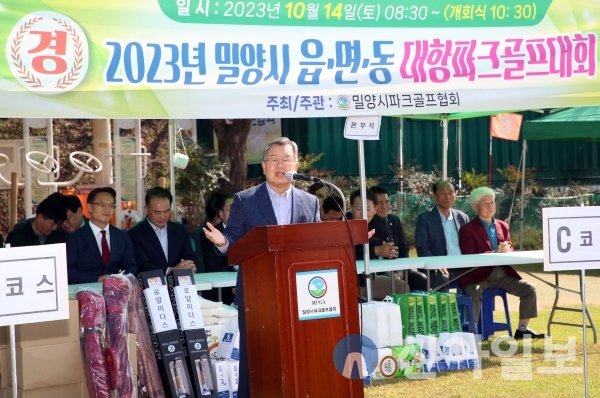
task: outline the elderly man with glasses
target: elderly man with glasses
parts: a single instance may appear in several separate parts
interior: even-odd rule
[[[88,223],[69,235],[66,242],[67,250],[68,282],[72,284],[99,282],[108,276],[122,271],[136,275],[137,268],[133,246],[127,233],[109,224],[116,207],[116,193],[114,189],[109,187],[93,189],[88,196],[87,201],[88,210],[91,216]]]
[[[488,288],[503,288],[507,293],[520,297],[519,313],[520,317],[518,328],[514,335],[514,339],[531,338],[544,338],[545,334],[539,334],[528,328],[529,319],[537,317],[537,300],[536,289],[534,285],[523,280],[513,268],[508,266],[481,267],[459,278],[459,285],[473,300],[473,307],[475,319],[479,318],[483,291]],[[507,223],[494,218],[496,210],[494,191],[487,187],[481,187],[474,190],[469,197],[470,204],[477,213],[476,217],[459,230],[459,243],[462,254],[494,253],[505,253],[514,251],[510,237],[510,229]]]

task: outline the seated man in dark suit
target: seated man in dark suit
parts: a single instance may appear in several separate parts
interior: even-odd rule
[[[331,196],[326,198],[323,202],[321,210],[321,221],[338,221],[342,219],[343,213],[342,211],[343,207],[343,203],[341,198],[336,196]]]
[[[398,248],[394,243],[390,230],[385,220],[377,215],[377,197],[372,191],[367,190],[366,211],[369,231],[375,231],[369,241],[369,255],[370,259],[386,258],[391,259],[398,257]],[[392,293],[391,286],[391,279],[389,276],[372,274],[372,295],[374,300],[382,300],[388,295]],[[362,214],[363,202],[360,195],[360,190],[355,190],[350,197],[350,206],[351,212],[347,214],[348,219],[362,219]],[[403,281],[395,276],[394,283],[394,293],[403,293],[407,290]],[[364,259],[363,245],[355,245],[356,259],[360,260]],[[361,294],[364,298],[365,286],[365,279],[363,275],[360,275],[359,280],[361,288]]]
[[[161,269],[165,275],[171,270],[188,268],[196,271],[194,260],[195,256],[189,235],[182,224],[169,221],[171,213],[172,195],[166,188],[154,187],[147,192],[145,198],[145,207],[146,219],[140,222],[127,232],[132,242],[138,267],[138,273],[157,269]]]
[[[66,213],[61,202],[53,198],[48,197],[39,204],[36,210],[36,217],[26,220],[16,224],[13,230],[8,234],[6,243],[11,245],[11,247],[18,247],[61,243],[65,243],[65,233],[56,229],[66,220]]]
[[[65,195],[59,192],[55,192],[46,197],[46,199],[52,199],[57,201],[61,203],[62,204],[63,203],[63,199]],[[16,223],[13,227],[13,229],[17,229],[17,227],[21,227],[26,225],[29,222],[33,221],[35,217],[31,217],[31,218],[24,219]],[[62,232],[62,224],[56,229]]]
[[[453,185],[446,181],[439,181],[432,185],[433,197],[436,202],[436,206],[418,215],[415,233],[415,241],[418,257],[457,255],[461,254],[458,238],[459,229],[469,222],[469,217],[463,212],[453,208],[456,198],[456,193]],[[431,273],[432,278],[430,286],[435,287],[445,284],[451,279],[455,279],[460,274],[460,270],[455,269],[450,271],[442,269]],[[427,285],[427,277],[424,270],[417,270],[421,272],[409,275],[409,285],[412,289],[425,290]],[[447,287],[442,290],[448,291]]]
[[[114,189],[109,187],[92,189],[87,199],[87,206],[91,217],[88,223],[67,236],[67,256],[68,284],[75,284],[99,282],[108,276],[122,271],[136,275],[137,271],[134,251],[129,237],[127,233],[109,224],[110,220],[114,213],[116,206],[116,193]]]
[[[71,233],[84,226],[88,219],[83,215],[83,211],[81,202],[78,196],[74,195],[65,195],[63,199],[62,198],[62,203],[66,211],[66,219],[62,225],[63,230],[68,233]]]
[[[519,313],[520,317],[518,328],[514,335],[514,339],[531,338],[544,338],[545,334],[539,334],[528,328],[529,319],[537,317],[537,300],[536,289],[534,285],[523,280],[513,268],[508,266],[481,267],[459,278],[459,286],[464,289],[467,294],[472,297],[475,319],[479,319],[483,291],[488,288],[503,288],[508,293],[520,297]],[[459,232],[459,241],[462,254],[495,253],[504,253],[514,251],[510,237],[510,229],[507,223],[493,218],[496,212],[494,191],[487,187],[481,187],[474,190],[469,197],[469,201],[478,216],[461,228]]]

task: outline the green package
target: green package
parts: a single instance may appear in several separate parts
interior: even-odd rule
[[[401,314],[402,324],[402,333],[404,339],[407,336],[415,336],[417,333],[417,318],[416,299],[413,295],[407,294],[393,294],[391,296],[394,302],[399,305]]]
[[[397,371],[394,377],[396,378],[407,377],[412,374],[423,373],[422,362],[422,355],[421,348],[416,344],[404,344],[406,345],[392,347],[392,355],[396,360],[398,366]]]

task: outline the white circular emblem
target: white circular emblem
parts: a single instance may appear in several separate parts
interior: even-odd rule
[[[56,94],[68,91],[76,87],[85,77],[89,63],[89,53],[87,39],[81,27],[70,18],[58,13],[49,11],[38,11],[24,16],[13,28],[7,41],[6,48],[6,57],[12,73],[17,80],[29,90],[42,94]]]
[[[170,353],[171,351],[171,353],[175,351],[175,349],[174,345],[169,345],[167,348]]]

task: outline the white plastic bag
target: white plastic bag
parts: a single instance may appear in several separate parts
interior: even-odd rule
[[[390,334],[390,346],[398,346],[403,345],[402,330],[402,320],[400,310],[400,306],[392,301],[394,300],[389,296],[388,296],[383,300],[382,305],[386,307],[388,315],[388,319]]]
[[[389,322],[388,319],[388,309],[380,305],[382,303],[371,302],[362,304],[362,318],[363,330],[362,334],[370,339],[374,343],[377,348],[391,347]]]
[[[449,370],[456,370],[461,369],[461,361],[465,360],[466,357],[464,353],[464,341],[461,333],[448,333],[442,332],[439,337],[439,346],[440,346]],[[466,368],[463,362],[462,368]]]
[[[216,354],[220,358],[225,359],[229,359],[231,358],[234,347],[236,341],[236,337],[239,333],[238,322],[238,318],[237,317],[233,318],[227,318],[221,332],[219,339],[219,343]]]

